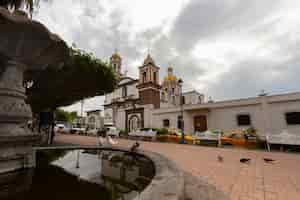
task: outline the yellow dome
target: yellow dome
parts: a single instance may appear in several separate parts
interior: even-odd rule
[[[164,79],[165,82],[168,81],[166,82],[171,81],[177,81],[177,78],[175,76],[171,75],[167,75]]]

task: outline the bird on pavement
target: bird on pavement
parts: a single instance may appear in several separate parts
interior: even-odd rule
[[[130,149],[131,152],[135,152],[138,148],[140,145],[138,142],[135,142],[135,145],[134,143]]]
[[[242,158],[241,157],[240,162],[245,164],[249,164],[251,160],[250,158]]]
[[[263,158],[263,160],[267,163],[272,163],[272,165],[275,160],[268,158]]]
[[[222,156],[218,155],[218,157],[217,157],[219,162],[223,162],[223,160],[224,160]]]

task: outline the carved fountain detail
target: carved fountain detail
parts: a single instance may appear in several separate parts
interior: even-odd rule
[[[47,28],[38,22],[30,20],[27,15],[19,11],[16,13],[12,13],[0,7],[0,85],[0,173],[8,172],[25,167],[32,167],[35,163],[31,147],[39,141],[39,135],[32,132],[27,127],[27,121],[32,118],[32,114],[30,106],[25,103],[26,96],[23,84],[23,73],[27,70],[42,70],[50,66],[59,66],[68,56],[68,49],[65,43],[57,36],[49,32]]]

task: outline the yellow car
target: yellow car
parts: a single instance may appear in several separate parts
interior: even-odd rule
[[[234,132],[230,134],[230,135],[222,137],[221,140],[222,144],[225,145],[242,146],[249,146],[256,145],[257,141],[257,137],[254,135],[245,134],[243,133]]]
[[[172,132],[165,135],[162,135],[158,136],[158,139],[161,141],[177,143],[181,143],[180,142],[182,139],[182,134],[177,132]],[[184,138],[186,143],[191,144],[193,144],[194,139],[190,136],[189,135],[185,135]]]

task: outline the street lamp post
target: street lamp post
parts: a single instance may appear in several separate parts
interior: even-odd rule
[[[180,122],[181,134],[182,132],[181,137],[182,135],[181,143],[184,144],[185,142],[184,126],[183,113],[183,100],[182,89],[183,83],[182,79],[179,79],[178,82],[178,84],[180,88]]]

